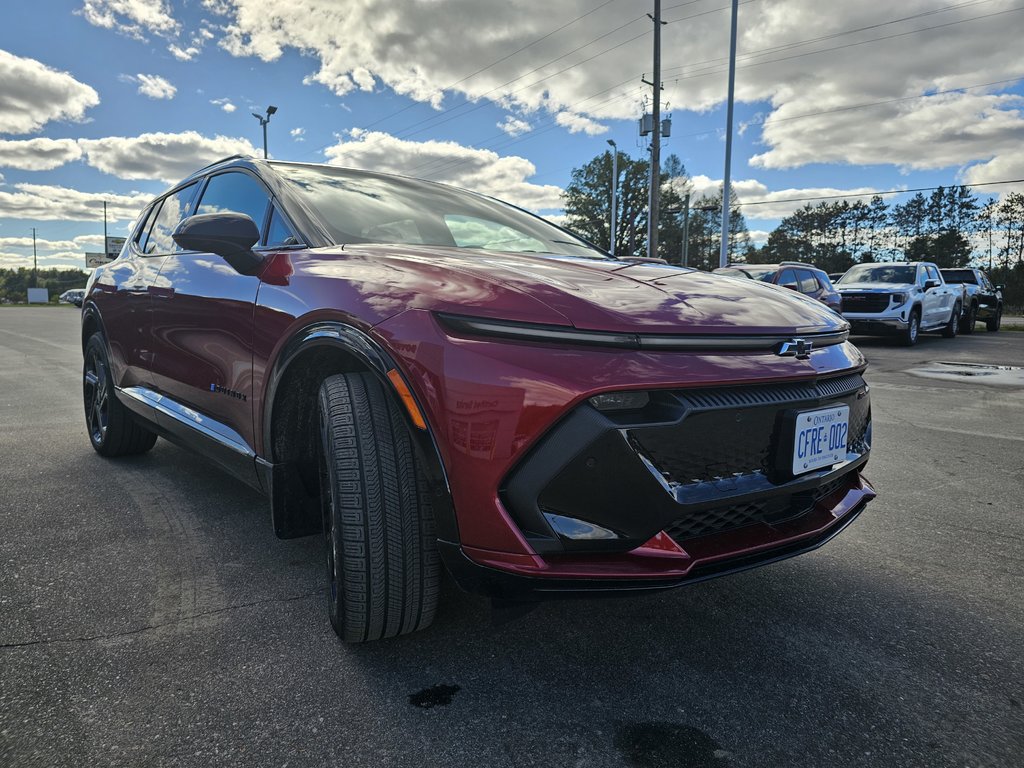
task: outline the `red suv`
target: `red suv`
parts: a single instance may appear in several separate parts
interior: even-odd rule
[[[779,264],[732,264],[716,269],[714,273],[756,280],[780,286],[799,293],[821,302],[837,313],[842,311],[842,297],[833,286],[828,274],[812,265],[796,262],[783,262]]]
[[[277,536],[325,535],[330,618],[344,640],[367,641],[424,628],[434,617],[442,563],[462,587],[504,601],[663,589],[760,565],[816,548],[846,527],[875,495],[861,474],[872,440],[864,357],[847,340],[848,324],[825,308],[768,287],[666,265],[616,260],[557,226],[497,200],[425,181],[327,166],[230,158],[195,173],[145,208],[119,257],[90,276],[83,313],[84,399],[91,445],[106,457],[145,452],[160,435],[196,451],[267,495]]]

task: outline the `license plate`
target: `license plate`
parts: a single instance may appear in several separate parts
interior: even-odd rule
[[[846,456],[849,415],[849,406],[842,405],[810,411],[801,412],[797,415],[793,451],[792,474],[797,475],[844,461]]]

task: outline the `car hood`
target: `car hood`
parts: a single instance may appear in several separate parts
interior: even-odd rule
[[[540,254],[513,253],[444,247],[359,245],[346,247],[345,254],[365,255],[368,260],[421,271],[444,272],[450,281],[458,274],[467,282],[493,284],[522,295],[525,303],[540,302],[578,329],[623,332],[718,334],[779,334],[825,332],[846,329],[847,323],[822,304],[785,289],[745,279],[737,279],[668,265]],[[501,313],[485,303],[476,306],[445,301],[444,297],[428,297],[415,304],[442,311],[499,318]]]
[[[913,290],[915,286],[914,284],[876,283],[853,283],[849,284],[843,284],[834,286],[839,293],[850,292],[873,292],[882,293],[905,292]]]

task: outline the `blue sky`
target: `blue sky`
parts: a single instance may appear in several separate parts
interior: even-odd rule
[[[572,169],[606,149],[609,138],[634,157],[646,151],[636,129],[651,68],[649,4],[626,0],[517,1],[497,4],[468,0],[294,0],[39,0],[8,5],[0,36],[0,268],[30,264],[32,226],[39,230],[41,265],[82,265],[85,251],[99,249],[102,199],[110,200],[110,233],[123,231],[132,212],[174,180],[219,156],[261,147],[260,127],[250,111],[278,106],[270,125],[270,152],[278,158],[343,164],[434,178],[496,195],[553,216]],[[1024,12],[1010,0],[946,0],[825,4],[811,0],[744,0],[741,4],[733,178],[750,227],[761,237],[795,206],[789,198],[1024,178],[1024,117],[1021,112]],[[728,0],[664,0],[663,79],[674,131],[662,152],[679,154],[700,192],[715,190],[722,179],[725,77],[728,25]],[[1014,188],[1003,185],[978,188],[984,196]]]

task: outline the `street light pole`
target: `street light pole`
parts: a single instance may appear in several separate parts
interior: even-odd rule
[[[732,7],[727,107],[727,121],[725,163],[723,186],[722,217],[722,228],[720,258],[720,267],[724,267],[728,262],[728,252],[730,209],[731,163],[733,124],[735,72],[736,64],[736,51],[738,0],[732,0]]]
[[[271,116],[276,113],[277,108],[272,105],[267,108],[265,117],[255,112],[251,113],[261,124],[263,135],[263,153],[264,159],[268,159],[267,134],[267,126],[270,121]]]
[[[618,184],[617,163],[617,146],[614,140],[609,139],[607,142],[612,148],[612,174],[611,197],[611,218],[610,254],[614,257],[616,246],[617,222],[617,188]]]
[[[648,229],[648,257],[657,258],[658,246],[658,229],[660,194],[660,151],[661,123],[660,110],[661,88],[661,27],[663,23],[661,19],[661,0],[654,0],[654,14],[649,16],[654,24],[653,57],[653,72],[651,85],[653,90],[652,119],[653,117],[650,169],[650,183]]]
[[[32,286],[33,288],[37,287],[38,283],[37,253],[36,246],[36,228],[32,228],[33,240],[33,275]]]
[[[690,215],[690,200],[691,196],[689,192],[685,196],[683,207],[683,217],[684,217],[681,253],[681,266],[688,267],[688,238]]]

